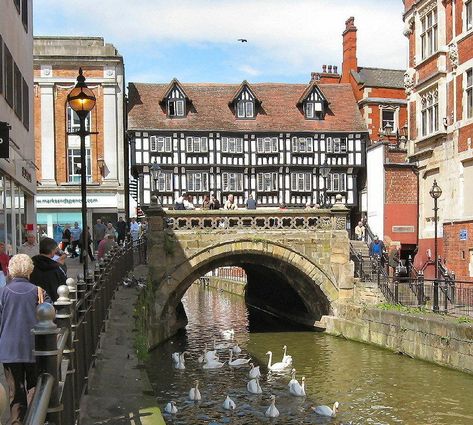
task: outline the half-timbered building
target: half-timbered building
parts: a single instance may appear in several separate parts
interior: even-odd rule
[[[239,205],[243,206],[246,198],[251,194],[256,198],[259,207],[272,207],[282,203],[292,207],[319,203],[324,194],[332,204],[339,193],[347,206],[358,207],[358,191],[360,176],[365,167],[365,145],[368,133],[349,84],[319,84],[312,80],[308,85],[267,83],[251,84],[245,81],[241,84],[181,84],[176,78],[168,84],[129,83],[129,100],[128,127],[132,173],[137,182],[139,204],[148,204],[154,187],[146,171],[150,163],[156,161],[162,169],[157,186],[158,196],[165,207],[170,207],[182,191],[193,195],[195,205],[201,204],[204,196],[212,191],[222,203],[230,193],[234,195]],[[321,176],[320,169],[326,163],[331,169],[326,180]]]

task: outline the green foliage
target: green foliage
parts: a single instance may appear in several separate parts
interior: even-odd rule
[[[136,351],[137,357],[140,362],[143,363],[147,361],[149,357],[148,347],[147,342],[147,338],[145,334],[139,331],[135,334],[134,345],[134,347]]]
[[[465,316],[462,316],[456,319],[457,323],[473,323],[473,319],[469,317]]]
[[[404,306],[400,304],[395,304],[389,303],[385,302],[387,303],[382,303],[377,305],[376,307],[382,310],[389,311],[395,311],[403,313],[416,314],[421,314],[430,313],[430,310],[429,310],[424,307],[410,307]]]

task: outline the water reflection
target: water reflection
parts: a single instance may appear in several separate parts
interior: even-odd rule
[[[473,424],[473,404],[471,400],[473,377],[402,356],[367,345],[312,332],[299,332],[268,320],[253,312],[249,313],[242,298],[212,290],[204,290],[194,286],[187,293],[183,300],[189,320],[187,330],[161,346],[152,353],[148,369],[160,406],[174,399],[179,410],[178,414],[165,420],[170,424],[231,424],[242,425],[266,423],[291,424],[348,424],[387,424],[438,425],[442,424],[469,425]],[[219,343],[223,341],[222,332],[226,329],[234,329],[235,337],[243,351],[242,355],[251,357],[255,364],[261,365],[262,377],[260,383],[263,390],[263,395],[250,395],[246,389],[249,367],[203,370],[197,360],[207,342],[211,345],[215,337]],[[267,350],[273,351],[273,362],[281,361],[283,344],[288,346],[288,351],[293,357],[298,379],[306,377],[306,398],[291,397],[288,390],[289,373],[269,373],[267,369],[268,359]],[[340,401],[340,409],[336,419],[317,417],[309,407],[320,404],[333,405],[334,400]],[[172,369],[171,352],[188,351],[185,370]],[[276,404],[281,416],[275,419],[264,418],[264,412],[270,404],[270,394],[276,394]],[[198,403],[188,401],[188,393],[195,379],[199,379],[202,401]],[[227,394],[236,402],[237,408],[232,414],[224,410],[222,404]],[[228,350],[220,350],[220,359],[228,360]]]

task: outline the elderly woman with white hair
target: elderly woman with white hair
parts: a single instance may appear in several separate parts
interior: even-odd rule
[[[0,288],[0,361],[3,365],[6,380],[9,388],[10,408],[10,423],[18,424],[23,422],[28,404],[32,399],[38,375],[36,369],[35,358],[33,354],[34,340],[31,330],[36,325],[36,306],[42,302],[51,302],[45,291],[28,281],[33,269],[33,262],[27,254],[17,254],[11,258],[8,271],[10,279],[6,286]]]

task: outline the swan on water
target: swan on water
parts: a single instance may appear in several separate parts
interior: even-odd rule
[[[247,391],[253,394],[260,394],[262,393],[262,389],[259,383],[259,379],[257,378],[250,380],[247,384]]]
[[[253,363],[249,363],[249,364],[251,367],[251,368],[248,375],[250,379],[253,379],[261,377],[260,368],[259,366],[255,367]]]
[[[281,371],[285,369],[291,365],[281,362],[279,362],[272,364],[272,353],[273,352],[269,351],[265,354],[268,355],[269,355],[268,368],[269,370],[274,371]]]
[[[229,359],[228,363],[229,365],[234,367],[238,366],[247,365],[250,361],[251,360],[250,358],[246,359],[241,358],[233,360],[233,350],[229,350]]]
[[[180,354],[179,352],[175,352],[171,355],[173,363],[175,364],[179,362],[179,358]]]
[[[234,401],[227,395],[225,400],[222,405],[224,409],[229,410],[234,410],[236,407],[236,405]]]
[[[195,387],[191,388],[191,389],[189,392],[189,400],[194,401],[199,401],[202,399],[201,394],[198,388],[199,382],[198,380],[195,380]]]
[[[294,383],[298,382],[295,377],[296,373],[296,369],[293,368],[291,371],[291,379],[288,384],[289,389]]]
[[[279,416],[279,412],[275,405],[275,398],[277,398],[273,395],[271,395],[271,404],[266,411],[265,414],[266,417],[274,418]]]
[[[225,362],[220,362],[216,360],[207,360],[207,358],[203,365],[203,369],[216,369],[221,368],[224,366]]]
[[[329,417],[335,417],[337,413],[337,411],[339,407],[339,403],[336,401],[333,406],[333,408],[329,408],[331,407],[325,405],[319,406],[315,408],[311,407],[317,415]]]
[[[290,365],[291,365],[293,360],[291,355],[287,355],[287,346],[285,345],[284,344],[283,349],[284,350],[283,355],[282,362],[287,364]]]
[[[226,330],[224,330],[221,332],[224,338],[224,339],[231,340],[234,338],[234,332],[235,334],[233,327],[232,329]]]
[[[214,354],[218,350],[228,349],[230,346],[230,344],[228,343],[221,343],[217,344],[216,341],[215,337],[214,339],[213,342]]]
[[[171,414],[175,414],[179,411],[178,410],[176,406],[174,401],[171,401],[167,403],[164,409],[166,413]]]
[[[198,357],[198,363],[203,363],[208,360],[209,361],[214,361],[212,360],[218,361],[219,359],[217,355],[216,356],[216,351],[208,351],[207,348],[208,347],[207,344],[205,344],[203,353],[202,355]]]
[[[303,376],[301,380],[302,384],[298,384],[300,383],[296,380],[296,382],[291,385],[289,390],[291,394],[298,397],[302,397],[306,396],[305,387],[305,377]]]
[[[232,348],[233,354],[238,355],[240,354],[242,350],[241,349],[238,344],[237,342]]]
[[[186,352],[182,352],[179,356],[179,358],[178,362],[174,364],[174,368],[182,370],[185,369],[185,359],[184,354],[185,356]]]

